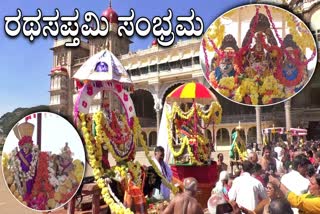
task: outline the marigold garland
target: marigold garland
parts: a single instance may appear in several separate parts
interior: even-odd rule
[[[295,50],[293,55],[285,48],[283,39],[281,38],[273,20],[270,10],[266,4],[264,8],[271,25],[271,29],[273,29],[280,46],[268,44],[263,34],[258,35],[262,44],[264,51],[268,52],[270,57],[267,64],[261,64],[247,65],[245,58],[250,51],[252,51],[251,44],[256,32],[256,28],[258,21],[259,7],[257,7],[253,25],[250,28],[250,34],[245,45],[233,54],[233,66],[236,72],[234,76],[234,82],[227,78],[217,81],[213,72],[209,71],[210,66],[208,58],[207,51],[212,52],[219,58],[224,56],[224,51],[219,49],[220,45],[212,37],[221,24],[220,18],[214,25],[210,27],[203,39],[203,48],[205,59],[206,75],[213,87],[221,94],[238,102],[255,105],[262,104],[271,104],[274,98],[280,98],[289,97],[298,90],[305,84],[308,77],[306,72],[308,63],[316,57],[316,49],[314,45],[314,40],[304,23],[297,21],[295,17],[290,14],[284,14],[288,28],[293,40],[303,52],[299,54],[299,49]],[[297,71],[297,77],[291,80],[286,78],[283,69],[283,57],[286,57],[295,67]],[[254,78],[259,73],[259,77],[257,80],[258,88],[256,92],[252,90],[244,90],[240,87],[249,83],[242,83],[244,78]],[[269,84],[262,81],[271,75],[278,79],[279,84],[271,90],[261,92],[264,84]],[[308,48],[313,52],[309,59],[305,59],[301,56],[305,55]],[[224,33],[219,33],[219,37],[223,39]],[[274,12],[284,13],[276,8]],[[225,14],[227,18],[231,14]],[[217,63],[214,67],[220,66]],[[282,87],[279,86],[281,83]]]
[[[154,162],[152,158],[149,154],[149,150],[143,137],[139,120],[137,117],[134,117],[134,123],[133,130],[134,128],[134,133],[141,133],[135,136],[138,138],[140,144],[142,147],[149,162],[152,166],[156,172],[161,178],[163,180],[161,180],[164,185],[171,189],[171,190],[175,195],[179,190],[179,189],[167,180],[162,174],[159,170],[157,166]]]
[[[234,100],[238,102],[243,102],[243,101],[247,104],[257,105],[258,103],[258,96],[259,98],[258,90],[258,86],[256,82],[252,79],[248,78],[246,78],[242,80],[240,86],[236,89],[235,93]],[[244,100],[244,98],[246,95],[250,97],[250,103],[246,103],[248,102]]]
[[[129,208],[125,208],[124,206],[120,204],[115,202],[111,197],[108,189],[103,178],[102,177],[103,173],[103,169],[101,166],[101,160],[97,161],[95,156],[94,154],[96,146],[93,145],[91,140],[90,137],[90,133],[86,123],[85,117],[84,113],[80,114],[80,119],[82,128],[82,132],[85,140],[85,143],[89,158],[89,161],[93,169],[93,173],[98,186],[101,189],[101,193],[103,198],[105,202],[109,207],[112,213],[119,214],[125,213],[126,214],[133,214],[133,213]],[[90,149],[87,148],[90,146]]]
[[[259,89],[259,93],[262,97],[262,103],[264,104],[268,104],[272,103],[272,99],[275,98],[281,98],[279,99],[285,98],[284,89],[282,85],[274,78],[275,77],[271,75],[264,78],[263,79],[263,83]]]
[[[218,84],[217,90],[222,94],[227,97],[231,97],[233,95],[232,93],[233,91],[237,86],[235,79],[236,78],[232,76],[230,77],[225,77],[221,78]]]
[[[135,185],[141,188],[143,184],[142,176],[143,174],[143,169],[142,171],[141,166],[139,162],[137,161],[134,163],[130,161],[128,163],[127,161],[128,169],[132,177],[132,181],[133,180]]]
[[[93,173],[98,185],[101,189],[101,193],[105,202],[108,204],[112,213],[133,213],[130,209],[126,208],[118,201],[113,199],[109,194],[113,195],[112,194],[105,183],[104,179],[102,179],[103,172],[103,168],[101,166],[101,160],[100,158],[97,160],[94,153],[101,145],[110,145],[110,141],[104,133],[101,126],[102,120],[102,112],[99,112],[94,115],[94,121],[96,125],[95,129],[96,131],[96,136],[94,140],[89,136],[93,135],[89,131],[87,122],[84,114],[80,114],[80,118],[82,129],[90,164],[93,168]],[[162,175],[153,161],[149,154],[148,148],[143,138],[141,130],[141,126],[139,125],[139,121],[137,117],[135,117],[133,127],[133,139],[135,143],[139,141],[143,148],[149,161],[154,168],[156,172],[162,179],[163,184],[169,187],[174,193],[178,193],[178,188],[177,188],[167,181]],[[120,168],[116,168],[120,171],[120,176],[124,176],[124,171]],[[119,160],[122,160],[122,158],[117,157],[116,153],[112,155]],[[134,176],[138,176],[138,173],[133,172]],[[95,144],[91,143],[95,141]],[[113,150],[109,150],[110,152]]]
[[[103,126],[107,127],[107,130],[110,131],[111,129],[105,122],[105,121],[103,118],[103,114],[100,110],[99,112],[95,113],[93,117],[94,117],[94,121],[96,125],[95,129],[96,131],[96,136],[95,138],[98,144],[102,145],[102,144],[106,145],[106,146],[108,150],[112,155],[114,159],[118,162],[125,160],[128,160],[131,155],[132,157],[132,152],[135,152],[135,150],[133,151],[127,151],[126,155],[122,156],[122,157],[116,154],[114,147],[111,144],[110,140],[106,134],[106,133],[102,128]],[[126,123],[126,127],[127,125],[128,127],[126,119],[125,121],[122,122]],[[133,137],[134,144],[136,145],[136,142]],[[128,131],[130,131],[129,128]]]
[[[203,111],[202,109],[202,105],[198,104],[196,104],[196,108],[193,106],[186,112],[182,111],[179,106],[176,102],[174,102],[172,108],[171,113],[167,112],[166,111],[166,116],[168,121],[172,121],[175,117],[175,115],[177,115],[182,119],[187,120],[191,119],[194,115],[195,109],[197,110],[197,112],[198,116],[206,122],[208,122],[211,120],[213,120],[215,124],[219,124],[221,122],[222,114],[222,109],[219,103],[217,102],[212,102],[207,111]]]
[[[299,30],[298,25],[301,25],[299,27],[305,29],[303,30],[308,30],[302,22],[300,22],[297,24],[295,20],[295,16],[291,15],[290,13],[286,13],[285,16],[285,20],[287,21],[287,25],[289,29],[289,31],[293,38],[293,42],[294,41],[299,45],[305,56],[306,52],[307,47],[308,48],[312,50],[314,50],[315,44],[314,45],[314,40],[310,33],[301,33],[297,30],[298,28]]]
[[[210,26],[207,31],[207,34],[208,38],[204,37],[205,41],[206,39],[206,44],[209,44],[209,39],[214,39],[215,41],[216,46],[219,47],[221,45],[223,38],[223,37],[225,30],[225,25],[221,23],[220,17],[219,19],[218,19],[214,22],[213,26]],[[207,47],[207,48],[210,52],[214,51],[214,47],[210,46]]]
[[[180,132],[173,119],[177,116],[183,120],[187,121],[193,118],[196,110],[196,115],[206,123],[208,124],[212,121],[214,121],[214,124],[218,124],[221,122],[222,110],[220,104],[216,102],[212,102],[210,106],[207,110],[203,110],[201,105],[196,103],[186,112],[182,111],[177,104],[178,103],[173,103],[172,110],[171,112],[166,112],[167,124],[168,138],[168,142],[169,148],[175,158],[179,157],[184,154],[186,148],[189,155],[191,164],[202,165],[201,161],[197,161],[201,159],[195,157],[194,153],[197,153],[198,156],[208,156],[209,151],[204,150],[202,147],[207,145],[208,141],[204,137],[199,134],[191,137],[189,140],[187,136],[182,137]],[[178,151],[175,150],[173,144],[172,125],[175,125],[176,134],[178,139],[182,142]],[[197,148],[197,151],[192,151],[190,144],[195,144],[195,148]]]

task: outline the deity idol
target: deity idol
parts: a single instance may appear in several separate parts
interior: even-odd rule
[[[287,53],[284,55],[284,59],[280,78],[280,82],[285,86],[286,86],[286,90],[287,94],[291,95],[297,92],[301,89],[305,82],[307,78],[306,66],[300,64],[303,58],[302,55],[301,50],[294,40],[293,39],[291,34],[288,34],[284,39],[284,45]]]
[[[270,23],[268,18],[263,14],[259,13],[257,19],[255,15],[250,22],[250,27],[247,32],[242,43],[242,47],[240,52],[242,51],[246,52],[243,65],[243,70],[248,77],[252,78],[257,75],[258,77],[265,76],[269,75],[269,71],[276,67],[274,60],[270,59],[273,58],[269,52],[273,49],[277,47],[277,42],[271,29],[270,28]]]
[[[65,145],[62,149],[61,151],[61,155],[58,156],[59,163],[58,166],[58,170],[57,174],[60,175],[64,175],[68,176],[69,174],[73,169],[74,168],[73,163],[72,153],[70,147],[69,149],[68,143],[65,143]]]
[[[212,62],[213,66],[213,70],[210,74],[209,78],[218,82],[223,78],[226,77],[232,77],[236,74],[233,63],[234,59],[235,53],[239,49],[236,43],[236,41],[234,37],[230,34],[229,34],[224,37],[222,44],[220,48],[221,52],[218,56],[217,58],[213,58]]]
[[[39,151],[35,145],[33,145],[32,135],[34,130],[34,125],[27,122],[21,124],[14,127],[14,132],[16,136],[19,140],[18,145],[19,149],[17,148],[13,151],[12,162],[14,164],[13,168],[15,175],[15,183],[21,196],[24,198],[28,197],[32,192],[34,182],[35,174]]]

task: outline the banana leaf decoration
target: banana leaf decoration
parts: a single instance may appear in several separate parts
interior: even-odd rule
[[[264,146],[268,145],[267,139],[266,135],[263,135],[263,144]]]
[[[247,155],[246,146],[243,140],[240,136],[240,134],[238,130],[232,134],[232,138],[233,142],[232,141],[231,147],[229,153],[230,158],[238,160],[238,159],[242,160],[247,159]]]

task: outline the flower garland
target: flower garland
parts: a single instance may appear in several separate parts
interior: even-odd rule
[[[173,146],[172,140],[172,136],[171,134],[167,137],[169,138],[168,141],[169,148],[171,152],[175,158],[181,156],[184,152],[186,145],[187,147],[188,142],[188,138],[186,137],[185,136],[182,140],[182,143],[179,150],[176,152]],[[168,126],[170,125],[169,123]]]
[[[214,51],[219,55],[220,55],[220,51],[217,48],[217,46],[220,46],[222,42],[224,33],[225,31],[225,26],[222,24],[220,19],[217,19],[214,23],[212,27],[212,25],[208,28],[207,33],[207,37],[204,37],[202,41],[202,45],[204,52],[205,57],[206,73],[206,77],[209,77],[210,73],[210,67],[208,58],[207,54],[207,50],[211,52]],[[209,46],[207,44],[211,43],[213,42],[213,45]],[[217,84],[215,83],[217,82],[212,82],[213,85]],[[213,38],[216,41],[214,42],[212,41]]]
[[[128,170],[132,176],[132,179],[136,186],[141,187],[142,187],[143,183],[142,181],[143,169],[142,171],[141,166],[139,162],[137,161],[134,163],[130,161],[128,163],[127,161],[128,169]]]
[[[207,33],[206,33],[208,38],[204,37],[204,39],[207,45],[209,43],[208,40],[210,39],[214,39],[215,41],[216,47],[221,45],[223,38],[224,33],[225,31],[225,27],[223,23],[222,25],[220,18],[213,23],[213,26],[210,26],[207,31]],[[217,50],[213,47],[215,46],[209,46],[208,45],[207,50],[211,52]]]
[[[227,97],[231,97],[233,95],[232,92],[237,86],[235,79],[236,78],[232,76],[230,77],[225,77],[221,78],[218,84],[217,91],[218,89],[218,92]]]
[[[288,87],[291,87],[299,85],[304,77],[304,76],[306,73],[305,67],[303,66],[295,65],[297,70],[297,77],[293,80],[289,80],[287,77],[287,76],[282,69],[276,73],[275,77],[279,80],[280,83]]]
[[[133,213],[130,209],[126,208],[115,199],[115,200],[110,196],[110,192],[105,182],[102,178],[103,172],[101,165],[101,160],[97,161],[94,153],[98,147],[105,144],[106,146],[110,145],[108,137],[103,134],[102,125],[101,127],[102,121],[102,116],[100,111],[94,115],[94,118],[96,135],[95,139],[92,139],[91,134],[89,130],[85,115],[80,113],[81,128],[84,138],[86,147],[88,154],[90,164],[93,168],[93,173],[98,186],[101,188],[101,193],[105,202],[108,204],[112,213]],[[139,120],[135,116],[133,126],[133,140],[135,143],[139,141],[143,148],[149,161],[154,168],[158,175],[162,178],[162,182],[167,186],[175,193],[179,190],[166,180],[162,175],[153,161],[149,154],[148,148],[143,138],[141,130],[141,126],[139,124]],[[96,141],[96,144],[93,144],[94,140]],[[116,155],[113,157],[117,157]]]
[[[275,98],[283,98],[285,97],[284,90],[283,86],[275,79],[273,75],[271,75],[264,78],[263,79],[263,83],[259,89],[259,93],[262,97],[262,103],[264,104],[268,104],[272,103],[272,99]]]
[[[282,98],[291,96],[292,92],[284,95],[283,87],[289,87],[293,92],[297,92],[305,83],[307,78],[306,66],[316,55],[316,48],[314,48],[314,41],[310,33],[306,38],[305,33],[309,33],[303,23],[297,23],[294,16],[289,14],[285,14],[286,21],[293,39],[305,53],[307,47],[313,51],[312,55],[309,59],[303,60],[298,50],[291,54],[289,50],[285,49],[284,43],[280,36],[278,31],[275,26],[271,13],[267,5],[264,6],[257,6],[255,15],[253,19],[253,23],[250,27],[247,42],[237,52],[233,54],[233,65],[236,72],[234,76],[234,80],[228,77],[223,78],[218,82],[213,72],[209,73],[210,63],[208,59],[207,51],[215,51],[218,57],[222,57],[225,53],[219,49],[220,45],[212,39],[216,32],[222,39],[225,33],[217,33],[218,25],[221,25],[220,20],[212,27],[208,30],[202,44],[205,58],[206,73],[211,84],[220,94],[233,99],[238,102],[249,104],[257,105],[261,102],[264,104],[271,104],[273,98]],[[280,46],[267,44],[263,34],[258,35],[263,47],[270,55],[271,59],[269,59],[270,64],[261,64],[257,63],[244,68],[244,58],[251,49],[252,40],[255,35],[259,16],[259,9],[262,7],[265,9],[268,18],[271,24],[271,28],[275,33]],[[284,55],[295,66],[297,75],[295,78],[288,78],[284,72],[283,68],[283,59]],[[268,90],[263,89],[270,83],[264,83],[264,80],[271,81],[267,76],[273,75],[279,82],[272,89]],[[253,83],[241,82],[248,77],[256,79],[257,84],[253,87]],[[276,10],[275,12],[283,13],[282,11]],[[224,15],[228,18],[228,13]],[[260,75],[256,78],[258,72]]]
[[[7,169],[9,160],[9,158],[8,154],[4,153],[2,153],[2,167],[5,169]]]
[[[301,50],[304,52],[304,56],[306,53],[306,49],[309,48],[313,50],[314,50],[314,40],[313,38],[308,31],[306,32],[301,32],[301,33],[297,30],[307,30],[307,29],[302,22],[297,23],[295,16],[292,15],[288,13],[286,13],[285,16],[285,20],[287,21],[287,25],[289,29],[289,33],[292,35],[293,39],[301,48]]]
[[[106,130],[106,133],[108,137],[111,141],[114,144],[118,145],[125,144],[131,140],[130,136],[133,134],[130,131],[129,126],[127,122],[125,117],[122,115],[120,115],[120,118],[122,123],[124,127],[124,130],[121,129],[116,118],[117,118],[114,112],[112,112],[112,122],[110,127],[107,123],[105,126]],[[125,135],[123,137],[123,134],[127,134]]]
[[[55,192],[54,194],[49,193],[51,196],[47,203],[49,208],[52,209],[59,206],[59,204],[62,204],[68,200],[72,197],[81,181],[84,173],[84,167],[80,160],[77,159],[72,162],[73,166],[74,166],[73,171],[70,172],[68,176],[64,175],[58,176],[56,175],[56,171],[54,168],[54,162],[51,160],[48,165],[49,179],[50,184],[52,185]]]
[[[200,165],[202,165],[202,163],[198,161],[195,157],[195,152],[192,151],[190,143],[187,144],[187,149],[190,159],[191,164]]]
[[[28,202],[28,206],[39,210],[45,210],[48,208],[47,203],[49,198],[53,197],[55,191],[52,185],[50,184],[49,179],[48,165],[49,161],[49,154],[46,152],[40,152],[39,157],[39,163],[37,169],[37,175],[33,186],[32,193],[32,197],[28,199],[30,200]]]
[[[202,105],[198,104],[196,104],[196,108],[195,109],[194,106],[190,108],[187,112],[182,111],[176,102],[173,103],[173,104],[171,113],[167,112],[166,113],[167,121],[172,122],[176,115],[178,115],[182,120],[187,120],[191,119],[194,114],[196,109],[197,111],[198,116],[206,122],[209,122],[212,118],[215,124],[219,124],[221,121],[222,113],[221,115],[222,109],[219,103],[215,102],[211,102],[211,104],[208,110],[204,111],[201,109]]]
[[[129,208],[125,208],[125,206],[115,197],[116,198],[115,200],[110,196],[115,196],[112,192],[110,187],[108,186],[110,185],[106,185],[105,180],[102,178],[100,178],[96,181],[98,186],[101,190],[101,193],[104,200],[109,207],[111,211],[111,213],[120,214],[133,214],[133,213]]]
[[[12,151],[12,154],[11,159],[13,160],[8,161],[13,163],[12,169],[14,173],[18,173],[19,174],[19,178],[26,181],[30,180],[34,178],[37,164],[38,163],[39,153],[38,147],[35,144],[31,149],[31,154],[28,155],[32,155],[32,159],[30,164],[28,172],[24,172],[21,167],[21,162],[19,158],[18,159],[19,154],[17,146],[16,149]]]
[[[135,153],[135,149],[134,148],[137,142],[133,139],[135,138],[130,137],[130,141],[132,141],[132,143],[127,143],[125,148],[127,152],[125,152],[121,155],[120,153],[123,153],[124,148],[120,152],[117,146],[112,144],[110,139],[107,135],[105,131],[103,131],[102,127],[106,127],[107,131],[107,132],[112,129],[108,126],[103,119],[103,113],[100,111],[94,114],[93,118],[96,125],[95,127],[96,135],[95,140],[96,138],[97,143],[101,145],[105,145],[112,155],[116,162],[120,162],[120,161],[132,159]],[[133,135],[129,128],[128,130],[130,134],[128,135]],[[124,142],[120,142],[120,146],[122,145],[123,147]],[[124,123],[127,124],[127,122],[125,119]]]
[[[292,34],[295,39],[299,41],[295,41],[300,43],[297,44],[302,44],[303,46],[303,48],[310,47],[308,46],[313,47],[313,52],[311,56],[308,60],[301,62],[300,59],[295,59],[291,57],[291,56],[285,48],[284,51],[284,52],[286,55],[290,60],[291,61],[295,63],[292,63],[298,66],[304,65],[307,65],[316,55],[316,48],[314,48],[314,43],[312,44],[310,44],[310,36],[307,40],[304,36],[304,34],[303,33],[301,38],[301,36],[297,34],[296,27],[296,26],[292,29]],[[267,5],[264,6],[268,17],[271,23],[271,25],[275,32],[277,38],[280,43],[281,47],[284,47],[284,45],[283,41],[280,36],[278,32],[274,22],[270,11]]]
[[[213,120],[214,124],[218,124],[221,122],[222,116],[222,110],[221,105],[217,102],[211,102],[211,104],[208,109],[206,111],[200,108],[200,105],[197,104],[197,113],[200,118],[206,123],[208,123]]]
[[[134,133],[141,133],[138,135],[136,135],[137,139],[138,139],[140,144],[142,147],[149,162],[151,164],[158,176],[160,176],[162,183],[170,189],[175,195],[179,190],[179,189],[167,180],[162,174],[159,170],[157,166],[150,155],[149,154],[149,150],[143,137],[139,120],[137,117],[134,117],[134,123],[133,130],[134,128]]]
[[[56,174],[56,170],[54,168],[54,163],[53,161],[49,161],[48,167],[49,179],[48,177],[50,184],[54,187],[55,191],[67,178],[67,176],[66,175],[58,176]]]
[[[214,124],[219,124],[221,121],[222,113],[221,115],[222,109],[220,104],[216,102],[212,102],[208,110],[204,111],[201,107],[201,105],[195,103],[191,109],[187,112],[183,112],[176,103],[173,103],[172,112],[166,112],[167,124],[168,138],[168,142],[169,148],[175,158],[179,157],[184,154],[184,153],[186,147],[192,164],[201,165],[202,163],[198,160],[200,159],[193,154],[197,153],[197,156],[208,156],[209,150],[205,151],[202,147],[208,144],[208,140],[206,140],[201,134],[197,134],[191,137],[190,141],[187,136],[183,136],[180,131],[180,127],[177,126],[177,122],[172,122],[176,115],[182,119],[180,120],[188,120],[192,119],[196,110],[196,116],[200,117],[204,122],[208,124],[212,121],[214,121]],[[182,142],[178,151],[175,150],[173,144],[172,125],[173,123],[176,127],[175,129],[177,138]],[[193,144],[194,150],[193,152],[190,144]],[[199,148],[199,150],[196,149]]]
[[[245,147],[241,141],[240,143],[240,147],[236,141],[235,143],[235,149],[236,151],[239,155],[240,160],[245,160],[247,157],[247,152]]]
[[[114,179],[118,181],[118,182],[122,182],[121,181],[126,179],[128,175],[128,167],[124,165],[120,165],[122,166],[118,166],[112,167],[112,171],[113,171],[115,175],[114,174]]]
[[[79,184],[80,183],[83,177],[84,171],[84,166],[82,162],[78,159],[77,159],[73,161],[74,169],[72,173],[74,174],[76,181]]]
[[[102,157],[98,156],[95,155],[97,151],[98,151],[102,141],[101,142],[97,142],[98,145],[93,144],[92,142],[96,142],[90,137],[92,136],[87,126],[87,123],[84,113],[80,114],[81,128],[83,135],[85,143],[85,146],[88,154],[89,162],[91,166],[93,169],[93,174],[95,178],[96,179],[100,178],[104,172],[101,162]]]
[[[243,99],[245,102],[247,104],[258,105],[258,96],[259,98],[258,91],[258,86],[256,82],[252,79],[248,78],[246,78],[242,80],[240,85],[236,90],[234,98],[235,101],[239,102],[243,102]],[[249,96],[250,100],[251,101],[248,101],[244,100],[245,97],[245,96]]]
[[[19,140],[18,144],[20,148],[21,147],[25,145],[26,144],[31,144],[32,146],[33,142],[32,137],[30,136],[24,136]]]
[[[85,144],[88,152],[89,160],[90,163],[93,168],[93,173],[98,186],[101,190],[101,193],[104,200],[107,205],[109,206],[112,213],[119,214],[125,213],[126,214],[133,214],[133,213],[129,208],[125,208],[123,205],[116,202],[112,199],[109,193],[109,190],[105,183],[104,179],[102,177],[103,173],[103,169],[101,166],[101,162],[100,160],[100,165],[96,160],[94,153],[94,147],[92,144],[90,137],[90,133],[86,125],[85,115],[84,114],[80,114],[80,119],[82,128],[81,129],[85,140]],[[91,147],[88,151],[88,146],[92,146]]]

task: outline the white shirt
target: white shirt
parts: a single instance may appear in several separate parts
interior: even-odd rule
[[[283,148],[278,146],[279,147],[275,147],[274,150],[277,154],[277,157],[280,161],[283,156],[284,151]]]
[[[231,189],[229,191],[228,195],[230,200],[235,200],[239,206],[245,207],[246,209],[250,210],[254,210],[259,202],[267,197],[265,189],[260,181],[252,177],[249,173],[245,172],[240,175],[242,176],[237,177],[233,182]]]
[[[320,165],[319,165],[316,171],[316,174],[320,174]]]
[[[285,171],[283,165],[283,163],[277,159],[275,159],[276,161],[276,168],[278,173],[284,173]]]
[[[310,181],[306,178],[302,176],[299,172],[295,170],[291,170],[290,172],[282,176],[281,181],[282,184],[286,186],[289,190],[298,195],[300,195],[308,192],[308,189]]]

